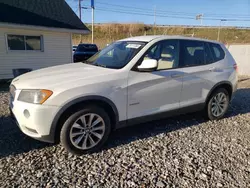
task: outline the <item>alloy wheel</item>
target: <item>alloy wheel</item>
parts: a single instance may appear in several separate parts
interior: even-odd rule
[[[213,97],[211,105],[212,105],[211,107],[211,111],[213,116],[218,117],[222,115],[226,111],[228,103],[227,105],[227,97],[225,93],[221,92],[219,93]]]
[[[105,132],[105,124],[103,118],[97,114],[93,113],[89,113],[83,115],[76,120],[73,124],[70,131],[70,139],[72,144],[77,148],[82,150],[86,150],[90,148],[92,148],[98,144],[103,137]]]

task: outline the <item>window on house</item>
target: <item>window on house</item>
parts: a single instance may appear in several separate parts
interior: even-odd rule
[[[42,51],[42,36],[33,36],[15,35],[7,35],[8,49],[9,50],[19,50],[36,51]]]

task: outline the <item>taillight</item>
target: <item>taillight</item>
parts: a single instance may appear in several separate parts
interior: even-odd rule
[[[233,65],[233,67],[238,73],[238,67],[236,63]]]

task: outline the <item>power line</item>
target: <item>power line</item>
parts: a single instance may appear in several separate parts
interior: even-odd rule
[[[97,4],[101,4],[105,7],[99,6],[96,7],[96,10],[110,12],[114,12],[124,14],[140,15],[144,16],[148,16],[163,17],[170,18],[185,19],[194,20],[196,15],[190,15],[194,13],[180,12],[167,11],[161,10],[157,10],[156,14],[153,9],[147,9],[136,7],[107,3],[98,1]],[[203,20],[213,20],[218,21],[222,20],[231,21],[240,21],[244,22],[246,21],[250,21],[250,17],[247,17],[246,15],[236,15],[238,16],[233,18],[228,18],[224,15],[235,15],[237,14],[209,14],[213,16],[207,16],[210,15],[207,13],[203,15]],[[247,19],[242,19],[244,18],[239,16],[246,16]],[[223,15],[223,17],[218,17],[218,15]],[[77,12],[77,10],[80,12],[79,8],[75,11]],[[77,0],[80,2],[79,5],[81,2],[81,0]],[[120,8],[115,8],[115,7],[119,7]],[[108,6],[108,8],[106,7],[104,6]]]
[[[113,9],[123,11],[135,11],[139,13],[141,12],[142,13],[146,13],[144,12],[150,13],[154,13],[154,9],[150,10],[150,9],[143,10],[143,9],[136,8],[132,9],[133,8],[127,8],[119,7],[119,8],[107,6],[108,5],[103,5],[101,6],[96,6],[98,7],[108,9]],[[162,12],[157,10],[157,13],[160,14],[169,14],[181,16],[185,15],[186,16],[190,16],[194,17],[196,15],[186,14],[182,14],[174,12]]]
[[[118,7],[122,7],[128,9],[133,9],[139,11],[149,11],[153,13],[154,10],[152,9],[142,8],[129,6],[123,5],[114,4],[103,2],[99,2],[98,0],[97,4],[108,5],[109,7],[111,6]],[[250,15],[230,14],[224,14],[208,13],[204,13],[204,15],[213,16],[221,16],[225,17],[232,16],[240,18],[250,18]],[[173,14],[180,15],[178,14],[185,15],[194,16],[198,14],[196,13],[181,12],[177,12],[166,10],[157,10],[158,13],[169,13],[167,14],[171,13]]]
[[[147,15],[149,16],[156,15],[158,17],[164,16],[165,17],[171,17],[175,18],[173,17],[180,18],[188,18],[193,19],[196,17],[194,16],[187,16],[177,15],[169,13],[168,16],[165,14],[161,13],[157,13],[155,14],[155,11],[150,12],[144,11],[143,12],[134,10],[130,10],[119,8],[114,9],[110,8],[97,6],[96,9],[98,9],[104,11],[106,10],[112,12],[124,13],[128,13],[142,15]]]
[[[131,10],[133,9],[139,11],[141,11],[146,12],[144,11],[154,12],[154,10],[152,9],[147,9],[136,7],[122,5],[114,4],[100,2],[96,2],[96,4],[108,5],[109,9],[111,7],[109,6],[120,7]],[[192,13],[179,12],[165,11],[161,10],[157,10],[157,12],[169,13],[182,14],[187,14],[191,16],[191,15],[195,15]]]
[[[150,16],[164,17],[171,18],[188,19],[196,20],[195,19],[195,17],[191,16],[184,16],[170,15],[172,14],[165,15],[157,13],[155,16],[153,13],[149,13],[145,12],[145,13],[136,12],[132,10],[131,11],[119,9],[118,11],[116,8],[116,10],[108,8],[102,7],[96,7],[96,10],[108,12],[113,12],[125,14],[139,15]],[[223,18],[207,17],[203,17],[204,20],[214,20],[221,21],[219,20],[234,21],[250,21],[250,19],[243,19],[227,18]]]
[[[96,10],[108,12],[124,13],[125,14],[141,15],[150,16],[154,16],[154,14],[144,13],[140,13],[128,11],[121,11],[109,9],[96,8]],[[156,14],[157,17],[164,17],[175,18],[190,19],[196,19],[193,17],[186,17],[180,16],[162,15]]]

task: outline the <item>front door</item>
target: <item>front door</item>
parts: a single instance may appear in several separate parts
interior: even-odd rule
[[[152,59],[156,59],[158,62],[158,67],[156,71],[150,72],[140,72],[136,70],[135,71],[131,70],[129,74],[128,83],[128,111],[127,115],[128,119],[150,115],[172,110],[175,110],[179,108],[179,105],[182,88],[182,72],[178,71],[177,67],[179,63],[179,44],[178,40],[165,40],[167,41],[162,41],[152,46],[141,59],[141,63],[145,59],[149,58]]]

